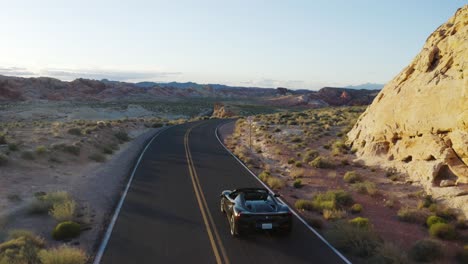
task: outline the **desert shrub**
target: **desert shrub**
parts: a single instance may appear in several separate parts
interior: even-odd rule
[[[284,181],[276,177],[269,177],[266,182],[272,189],[280,189],[280,188],[284,187],[285,184]]]
[[[439,223],[447,223],[447,221],[446,220],[442,218],[437,216],[432,215],[430,216],[426,219],[426,224],[429,228],[430,227],[434,224]]]
[[[351,208],[351,213],[356,214],[361,212],[363,208],[361,204],[354,204]]]
[[[293,158],[289,158],[287,162],[288,164],[292,164],[295,163],[295,159]]]
[[[421,224],[425,223],[425,221],[427,217],[427,213],[419,209],[413,209],[408,207],[404,207],[399,210],[397,214],[399,220],[406,222],[417,223]]]
[[[164,126],[164,124],[162,123],[153,123],[152,126],[154,128],[159,128]]]
[[[60,247],[46,250],[41,250],[38,254],[42,264],[85,264],[87,260],[86,254],[83,250],[76,248],[71,247],[64,245]]]
[[[113,154],[116,149],[116,145],[110,144],[106,144],[108,145],[100,146],[100,148],[103,154]]]
[[[330,191],[326,193],[332,192],[331,193],[334,195],[336,203],[339,206],[347,206],[353,203],[353,199],[350,193],[347,192],[343,190],[338,190],[334,191]]]
[[[315,150],[309,150],[305,153],[303,161],[305,162],[309,162],[311,161],[319,156],[319,152]]]
[[[345,206],[352,204],[353,200],[350,194],[342,190],[331,190],[324,193],[320,193],[314,196],[313,201],[312,199],[313,205],[315,210],[319,211],[328,210],[334,210],[338,208],[342,208]]]
[[[31,151],[23,151],[21,154],[21,158],[27,160],[34,160],[35,158],[35,156],[33,152]]]
[[[323,217],[327,220],[338,220],[343,218],[346,217],[346,211],[339,209],[323,209],[323,213],[322,211]]]
[[[280,128],[276,128],[272,131],[276,133],[281,132],[281,129]]]
[[[4,242],[0,244],[0,263],[4,264],[15,263],[38,263],[38,258],[37,254],[40,248],[44,248],[45,244],[44,240],[33,233],[29,231],[25,230],[13,230],[9,232],[8,241]]]
[[[36,196],[29,206],[29,210],[28,211],[33,214],[41,214],[48,213],[52,207],[56,204],[60,204],[65,202],[71,200],[71,198],[67,192],[61,191],[56,191],[58,192],[53,192]]]
[[[372,196],[376,195],[378,193],[378,189],[376,188],[375,184],[369,181],[365,181],[363,182],[359,182],[352,184],[352,188],[359,193],[364,194],[368,194]]]
[[[433,204],[435,204],[435,202],[431,195],[426,195],[423,197],[423,201],[422,205],[424,208],[428,208]]]
[[[391,264],[410,264],[407,254],[400,248],[396,245],[392,243],[388,242],[384,242],[383,244],[378,247],[376,252],[374,256],[368,261],[368,263]]]
[[[11,151],[17,151],[19,149],[18,144],[14,143],[9,143],[8,145],[8,149]]]
[[[67,200],[61,203],[54,203],[49,213],[56,220],[60,222],[73,220],[75,213],[76,209],[76,205],[75,201],[71,200]]]
[[[0,166],[5,165],[8,163],[8,157],[6,155],[2,154],[0,154]]]
[[[295,167],[299,167],[297,168],[302,167],[302,162],[298,161],[295,162]]]
[[[324,225],[324,224],[321,218],[317,217],[306,217],[305,219],[308,224],[314,228],[318,229],[322,229]]]
[[[416,242],[415,243],[411,248],[409,252],[409,256],[412,260],[420,262],[428,262],[433,261],[443,256],[443,252],[442,247],[440,243],[436,241],[428,239],[424,239]]]
[[[347,147],[345,143],[341,140],[336,140],[332,145],[332,154],[335,156],[337,156],[341,154],[345,154],[347,151]]]
[[[368,257],[373,255],[379,247],[381,240],[372,228],[360,228],[348,223],[344,221],[337,221],[330,229],[325,232],[325,235],[332,244],[337,248],[342,250],[347,253],[357,256],[362,257]]]
[[[302,139],[298,137],[293,137],[291,140],[291,142],[295,143],[299,143],[302,142]]]
[[[355,218],[350,220],[347,222],[357,227],[364,228],[368,228],[369,226],[369,220],[370,219],[361,217],[357,217]]]
[[[435,214],[440,217],[441,217],[449,221],[456,220],[457,216],[457,214],[455,210],[449,207],[442,205],[436,205],[435,210]]]
[[[41,145],[42,146],[37,146],[36,149],[36,153],[39,154],[43,154],[47,152],[47,148],[45,146]]]
[[[362,177],[357,173],[354,171],[349,171],[347,172],[346,172],[343,178],[345,182],[349,183],[353,183],[360,182],[362,181]]]
[[[52,237],[56,240],[62,240],[74,238],[80,235],[81,229],[81,227],[78,223],[70,221],[66,221],[58,224],[54,229],[52,233]]]
[[[63,148],[64,151],[74,155],[77,156],[79,156],[81,150],[79,146],[71,145],[64,145]]]
[[[455,239],[457,234],[456,233],[455,229],[452,225],[445,223],[435,223],[430,226],[429,231],[429,232],[431,236],[443,239],[450,240]]]
[[[468,263],[468,245],[465,245],[464,248],[456,253],[456,260],[460,263]]]
[[[87,157],[91,160],[92,160],[96,162],[104,162],[106,159],[104,155],[100,153],[94,153],[92,154]]]
[[[272,174],[268,171],[262,171],[258,176],[260,179],[261,180],[265,182],[267,181],[267,180],[271,175]]]
[[[68,129],[67,133],[73,135],[77,136],[81,136],[82,134],[81,129],[79,128],[71,128],[69,129]]]
[[[293,187],[295,188],[299,188],[302,187],[302,181],[300,179],[296,179],[293,183]]]
[[[462,229],[463,230],[468,228],[468,224],[464,216],[459,216],[461,217],[458,217],[455,223],[455,227],[458,229]]]
[[[332,165],[325,157],[319,156],[310,162],[309,161],[309,165],[315,168],[328,168],[332,167]]]
[[[296,168],[292,168],[290,172],[290,176],[293,178],[300,178],[304,176],[305,171],[304,169]]]
[[[7,142],[5,134],[1,133],[0,134],[0,145],[8,144],[7,143]]]
[[[126,142],[130,140],[130,138],[127,133],[128,132],[123,131],[119,131],[114,134],[115,138],[117,138],[118,139],[120,143],[122,143]]]
[[[314,208],[314,203],[311,201],[310,200],[298,199],[295,203],[295,207],[300,210],[313,210]]]

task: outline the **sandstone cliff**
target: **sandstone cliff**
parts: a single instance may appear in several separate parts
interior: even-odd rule
[[[456,181],[460,183],[468,183],[468,31],[468,4],[457,11],[453,17],[434,31],[428,38],[422,50],[407,67],[385,86],[348,134],[349,142],[357,151],[357,155],[367,163],[393,167],[423,184],[429,192],[437,192],[437,185],[449,185]]]

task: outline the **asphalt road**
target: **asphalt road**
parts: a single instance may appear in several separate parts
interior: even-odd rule
[[[344,263],[342,259],[295,217],[293,231],[289,236],[280,236],[268,233],[255,233],[239,239],[231,237],[227,218],[219,211],[219,196],[222,190],[244,187],[261,187],[260,183],[224,149],[215,136],[215,129],[224,120],[207,120],[175,126],[161,133],[149,146],[136,170],[135,175],[100,263],[270,263]]]

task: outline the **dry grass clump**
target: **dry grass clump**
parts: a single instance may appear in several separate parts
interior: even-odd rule
[[[319,156],[313,160],[310,163],[309,161],[309,165],[315,168],[331,168],[333,166],[331,162],[325,157],[321,156]]]
[[[377,194],[378,194],[378,190],[375,184],[369,181],[365,181],[363,182],[359,182],[352,184],[352,188],[357,192],[363,194],[367,194],[373,196]]]
[[[60,247],[47,250],[41,250],[38,255],[40,260],[42,264],[85,264],[88,258],[83,250],[64,245],[60,246]]]
[[[99,153],[93,153],[88,156],[89,159],[96,162],[104,162],[106,161],[106,157],[103,154]]]
[[[55,191],[57,192],[45,193],[41,193],[37,195],[35,200],[33,200],[29,206],[29,212],[33,214],[44,214],[49,212],[54,206],[55,205],[62,204],[72,200],[70,196],[67,192],[63,191]]]
[[[47,147],[46,147],[42,145],[38,146],[36,148],[36,153],[40,155],[43,154],[45,154],[47,151]]]
[[[126,131],[121,130],[123,131],[119,131],[115,133],[114,132],[114,137],[119,140],[120,143],[124,143],[131,140],[130,139],[130,138]]]
[[[456,238],[457,234],[454,227],[452,225],[445,223],[435,223],[430,226],[429,230],[430,236],[438,238],[448,240],[452,240]]]
[[[305,171],[305,169],[301,168],[292,168],[289,173],[290,177],[295,178],[293,179],[300,178],[304,177]]]
[[[361,182],[362,180],[362,176],[354,171],[347,171],[343,177],[343,180],[348,183],[352,183]]]
[[[409,252],[409,256],[413,261],[422,262],[431,262],[436,260],[442,257],[443,255],[443,249],[441,244],[437,241],[429,239],[424,239],[416,242],[415,243],[411,248]]]
[[[77,136],[81,136],[82,134],[82,132],[80,128],[76,127],[68,129],[67,133],[73,135]]]
[[[53,218],[59,222],[68,221],[70,221],[74,219],[76,211],[76,202],[70,199],[67,199],[62,202],[54,203],[51,209],[50,209],[49,213]]]
[[[0,263],[39,263],[38,258],[38,254],[39,250],[45,246],[44,240],[40,237],[29,231],[25,230],[13,230],[10,231],[6,241],[0,244]]]
[[[428,215],[429,214],[425,211],[420,209],[405,207],[404,207],[399,210],[397,215],[399,220],[406,222],[416,223],[420,224],[424,224]]]
[[[333,220],[340,219],[346,216],[346,211],[343,209],[353,203],[351,195],[343,190],[334,190],[323,193],[319,193],[314,196],[312,200],[308,200],[300,199],[296,201],[295,206],[298,209],[302,210],[317,211],[323,214],[324,218],[328,220]]]
[[[370,259],[369,263],[388,263],[409,264],[410,262],[407,253],[401,249],[401,248],[394,244],[390,242],[385,242],[379,246],[376,251],[375,255]]]
[[[296,179],[293,183],[293,187],[296,188],[301,188],[302,186],[302,181],[300,179]]]
[[[266,183],[273,189],[280,189],[285,186],[285,184],[283,180],[279,178],[275,177],[268,177]]]
[[[353,214],[357,214],[359,213],[363,210],[363,206],[360,204],[353,204],[353,205],[350,210],[351,210],[352,215]]]
[[[319,156],[319,152],[316,150],[310,150],[306,151],[306,152],[304,156],[303,161],[303,162],[307,163],[313,160]]]
[[[270,172],[268,171],[264,171],[258,175],[259,179],[266,183],[269,186],[273,189],[280,189],[285,186],[285,181],[277,177],[272,176]]]
[[[323,209],[323,212],[322,212],[324,219],[329,220],[336,220],[344,218],[348,215],[347,214],[345,210],[337,209]]]
[[[19,148],[18,144],[16,143],[8,143],[8,150],[13,151],[17,151]]]
[[[330,229],[325,232],[325,235],[330,242],[337,248],[355,256],[364,257],[370,257],[376,254],[378,249],[381,244],[381,240],[378,235],[374,232],[373,228],[369,226],[367,227],[360,227],[349,223],[345,221],[339,221],[332,225]]]

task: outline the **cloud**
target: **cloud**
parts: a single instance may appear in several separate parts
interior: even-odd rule
[[[0,67],[0,75],[4,75],[23,76],[31,76],[35,75],[35,73],[25,68],[19,67]]]
[[[241,82],[241,84],[247,86],[266,87],[277,88],[275,87],[298,88],[306,88],[306,84],[304,81],[298,80],[278,80],[266,78],[262,78],[264,79],[245,81],[247,82]]]
[[[68,81],[73,80],[78,78],[95,79],[97,80],[106,79],[117,81],[123,81],[146,80],[169,78],[183,74],[179,72],[152,71],[144,70],[140,71],[136,70],[113,70],[91,69],[82,69],[48,68],[41,69],[34,71],[24,67],[0,67],[0,75],[27,77],[35,77],[46,76]]]
[[[117,81],[145,80],[150,79],[162,78],[166,78],[172,76],[177,76],[183,73],[177,72],[169,72],[147,71],[125,71],[115,70],[79,69],[45,69],[40,71],[40,76],[48,76],[64,80],[70,80],[78,78],[95,79],[99,80],[103,79],[107,79]]]

